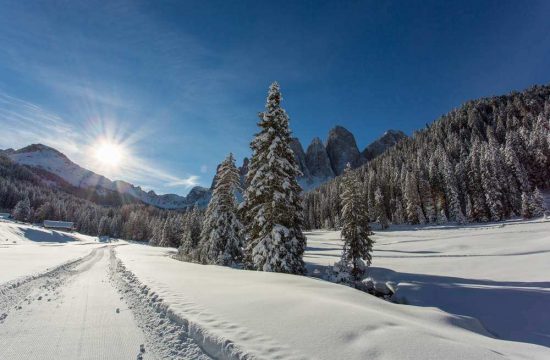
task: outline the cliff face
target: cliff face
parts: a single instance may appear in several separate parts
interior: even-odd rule
[[[326,145],[328,156],[331,162],[332,169],[335,175],[342,175],[347,163],[349,163],[354,167],[358,165],[358,162],[360,153],[353,134],[343,127],[341,126],[337,126],[330,130],[327,140]]]

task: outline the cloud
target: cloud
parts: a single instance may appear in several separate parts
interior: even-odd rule
[[[198,183],[199,177],[195,175],[192,175],[187,178],[175,180],[166,184],[166,186],[173,187],[178,186],[182,186],[187,187],[185,188],[192,187],[198,185]]]

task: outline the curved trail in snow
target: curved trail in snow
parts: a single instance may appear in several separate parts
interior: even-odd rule
[[[83,258],[61,266],[41,275],[29,279],[19,284],[3,284],[4,301],[0,302],[0,360],[39,359],[71,360],[96,359],[161,359],[166,358],[165,354],[158,356],[152,349],[155,343],[162,342],[161,338],[152,338],[142,331],[143,325],[138,323],[132,312],[110,280],[108,247],[96,248],[88,255]],[[192,348],[193,355],[199,355],[200,349],[195,345],[188,342],[187,346]]]

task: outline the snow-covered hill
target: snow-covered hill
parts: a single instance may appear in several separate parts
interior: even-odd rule
[[[34,144],[18,150],[7,149],[3,153],[16,163],[40,170],[37,175],[53,174],[54,177],[46,176],[48,182],[56,182],[54,178],[58,177],[70,185],[82,189],[91,189],[101,194],[112,192],[124,195],[128,195],[144,203],[166,209],[175,209],[186,208],[194,205],[205,206],[208,202],[210,195],[209,189],[198,187],[193,188],[187,197],[172,194],[158,195],[153,191],[146,192],[139,187],[124,181],[113,181],[103,176],[81,167],[73,162],[65,155],[53,148],[40,144]]]

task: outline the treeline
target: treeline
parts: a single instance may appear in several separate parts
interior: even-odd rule
[[[159,209],[155,207],[132,203],[119,206],[108,207],[99,205],[89,200],[75,196],[53,186],[48,185],[29,168],[14,163],[7,157],[0,155],[0,208],[12,212],[16,219],[33,223],[38,223],[47,220],[57,220],[74,222],[78,232],[94,236],[105,236],[142,241],[150,241],[154,244],[164,246],[178,246],[186,234],[194,234],[192,230],[194,226],[202,221],[202,211],[195,209],[184,213]]]
[[[385,228],[390,223],[396,224],[407,223],[413,224],[456,222],[478,222],[497,221],[517,216],[531,217],[542,215],[543,201],[540,190],[550,187],[550,86],[535,86],[523,92],[471,101],[454,110],[357,170],[364,188],[369,219],[378,222]],[[306,228],[340,228],[342,177],[338,178],[306,194],[304,200]]]

